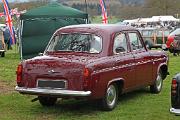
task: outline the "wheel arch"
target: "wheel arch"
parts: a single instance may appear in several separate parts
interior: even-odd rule
[[[118,91],[121,95],[124,85],[124,79],[122,78],[116,78],[111,80],[110,80],[107,85],[107,88],[110,84],[114,84],[115,83],[117,85]]]
[[[168,74],[168,68],[167,64],[164,63],[159,65],[157,73],[160,71],[162,72],[162,76],[163,80],[165,79]]]

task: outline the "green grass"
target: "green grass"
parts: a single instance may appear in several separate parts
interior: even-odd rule
[[[13,49],[15,50],[8,50],[10,51],[6,52],[5,57],[0,57],[0,80],[12,85],[13,82],[13,84],[15,83],[15,79],[16,73],[15,75],[16,68],[18,64],[20,61],[18,53],[16,48],[14,47]]]
[[[107,112],[102,111],[96,103],[92,102],[83,101],[77,100],[70,100],[58,101],[57,106],[49,107],[43,107],[37,102],[30,102],[35,96],[22,95],[14,91],[6,92],[0,92],[0,120],[59,120],[85,120],[83,119],[90,120],[179,120],[180,118],[174,115],[169,113],[170,103],[170,87],[171,79],[175,73],[180,72],[180,56],[176,57],[170,55],[169,70],[170,74],[164,82],[163,91],[159,94],[151,94],[148,88],[144,88],[144,89],[129,93],[121,96],[119,102],[117,106],[113,111]],[[19,59],[19,55],[13,51],[7,51],[5,58],[0,58],[0,84],[5,83],[12,89],[14,89],[16,76],[15,75],[16,67],[20,61]],[[1,87],[0,90],[1,91]]]

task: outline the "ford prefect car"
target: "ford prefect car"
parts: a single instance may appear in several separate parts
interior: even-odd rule
[[[47,106],[54,105],[58,98],[78,98],[101,101],[102,107],[105,110],[112,110],[116,106],[118,98],[120,94],[135,90],[146,86],[150,86],[150,91],[153,93],[158,93],[162,90],[163,80],[165,79],[168,72],[168,57],[164,51],[148,51],[138,30],[132,27],[117,25],[106,25],[90,24],[88,25],[78,25],[61,28],[54,33],[43,55],[23,61],[17,66],[17,83],[16,90],[23,94],[29,94],[38,96],[38,100],[42,105]]]
[[[179,73],[175,75],[172,80],[171,89],[171,106],[172,106],[170,110],[170,112],[176,114],[176,115],[180,115],[180,73]]]

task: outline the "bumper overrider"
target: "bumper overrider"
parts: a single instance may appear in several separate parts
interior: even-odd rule
[[[180,115],[180,109],[170,108],[170,112],[177,115]]]
[[[23,94],[39,95],[45,95],[60,96],[64,96],[79,97],[87,97],[91,95],[91,91],[76,91],[70,90],[54,89],[46,89],[42,88],[44,89],[40,88],[30,88],[20,87],[16,86],[15,89],[17,91]]]

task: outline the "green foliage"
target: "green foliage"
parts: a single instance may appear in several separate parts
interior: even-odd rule
[[[34,96],[22,95],[14,91],[2,93],[0,88],[0,120],[45,120],[78,120],[76,119],[83,120],[141,120],[179,120],[179,117],[169,113],[170,103],[170,85],[172,77],[175,73],[180,72],[180,56],[176,57],[171,54],[170,55],[169,70],[170,74],[164,82],[163,91],[159,94],[151,94],[148,88],[146,88],[120,96],[119,102],[117,106],[113,111],[107,112],[103,112],[95,102],[91,102],[79,100],[68,100],[58,101],[57,106],[49,107],[43,107],[37,102],[32,103],[30,100],[34,98]],[[14,89],[16,76],[15,75],[16,67],[19,62],[19,55],[12,50],[6,52],[5,58],[0,58],[0,87],[2,81],[8,84],[7,87]]]
[[[146,0],[145,3],[146,8],[147,6],[146,12],[148,12],[150,16],[151,15],[172,15],[177,17],[176,14],[180,14],[179,9],[180,5],[180,1],[178,0]]]
[[[102,17],[100,16],[94,16],[90,18],[91,22],[92,23],[96,23],[94,24],[98,23],[102,23]],[[108,16],[108,22],[111,23],[116,23],[120,21],[119,18],[118,18],[114,16],[110,16],[109,18]]]

